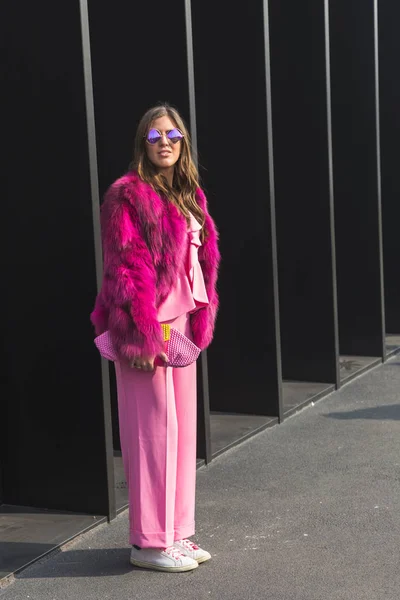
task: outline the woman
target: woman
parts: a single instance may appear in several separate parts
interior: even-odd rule
[[[121,446],[129,493],[131,563],[137,566],[166,571],[188,571],[212,556],[187,539],[194,534],[196,459],[196,363],[180,369],[155,365],[167,360],[161,323],[170,323],[203,350],[212,340],[218,305],[216,283],[219,258],[216,228],[208,212],[206,198],[199,187],[197,171],[192,160],[188,132],[178,112],[169,106],[159,106],[148,110],[140,121],[136,136],[132,170],[114,183],[107,191],[101,212],[104,265],[103,283],[91,316],[97,335],[109,329],[119,360],[115,363],[116,369]]]

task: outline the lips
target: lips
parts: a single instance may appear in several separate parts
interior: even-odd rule
[[[169,151],[162,151],[158,153],[160,154],[159,155],[163,157],[169,156],[172,153]]]

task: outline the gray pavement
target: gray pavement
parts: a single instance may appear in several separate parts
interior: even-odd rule
[[[321,401],[220,456],[210,466],[199,469],[197,477],[197,541],[213,554],[213,559],[190,573],[168,574],[136,570],[129,565],[126,511],[110,524],[100,526],[69,544],[65,549],[24,570],[10,586],[0,592],[0,600],[120,600],[124,599],[163,600],[191,599],[252,600],[396,600],[400,597],[400,563],[399,550],[400,528],[400,358],[394,358]]]

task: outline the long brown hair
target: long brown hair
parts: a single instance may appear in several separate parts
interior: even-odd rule
[[[203,227],[201,236],[203,240],[207,233],[204,229],[205,215],[196,200],[196,191],[199,186],[199,175],[192,158],[190,137],[186,125],[176,109],[165,103],[151,108],[145,113],[139,123],[136,134],[134,146],[133,159],[130,167],[136,171],[141,179],[151,185],[158,194],[165,197],[176,206],[189,222],[190,212]],[[154,120],[166,115],[182,132],[184,137],[180,143],[182,145],[180,155],[174,169],[173,185],[171,187],[164,176],[160,173],[149,159],[145,149],[145,138]]]

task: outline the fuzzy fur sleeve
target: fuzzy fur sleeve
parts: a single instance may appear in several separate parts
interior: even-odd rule
[[[156,275],[151,255],[142,235],[140,222],[135,207],[127,200],[124,185],[113,184],[107,194],[101,210],[101,222],[103,246],[104,266],[102,297],[109,311],[108,326],[117,352],[120,356],[131,360],[137,356],[154,356],[163,351],[165,347],[155,305],[156,293]]]
[[[199,261],[202,268],[204,279],[209,300],[209,305],[197,311],[192,315],[191,321],[194,343],[204,350],[211,343],[214,332],[216,318],[219,306],[219,299],[216,285],[220,260],[220,254],[218,246],[218,232],[214,222],[208,211],[208,207],[206,198],[202,190],[198,188],[197,193],[197,201],[205,213],[206,218],[205,225],[205,229],[207,233],[207,238],[199,249]]]

